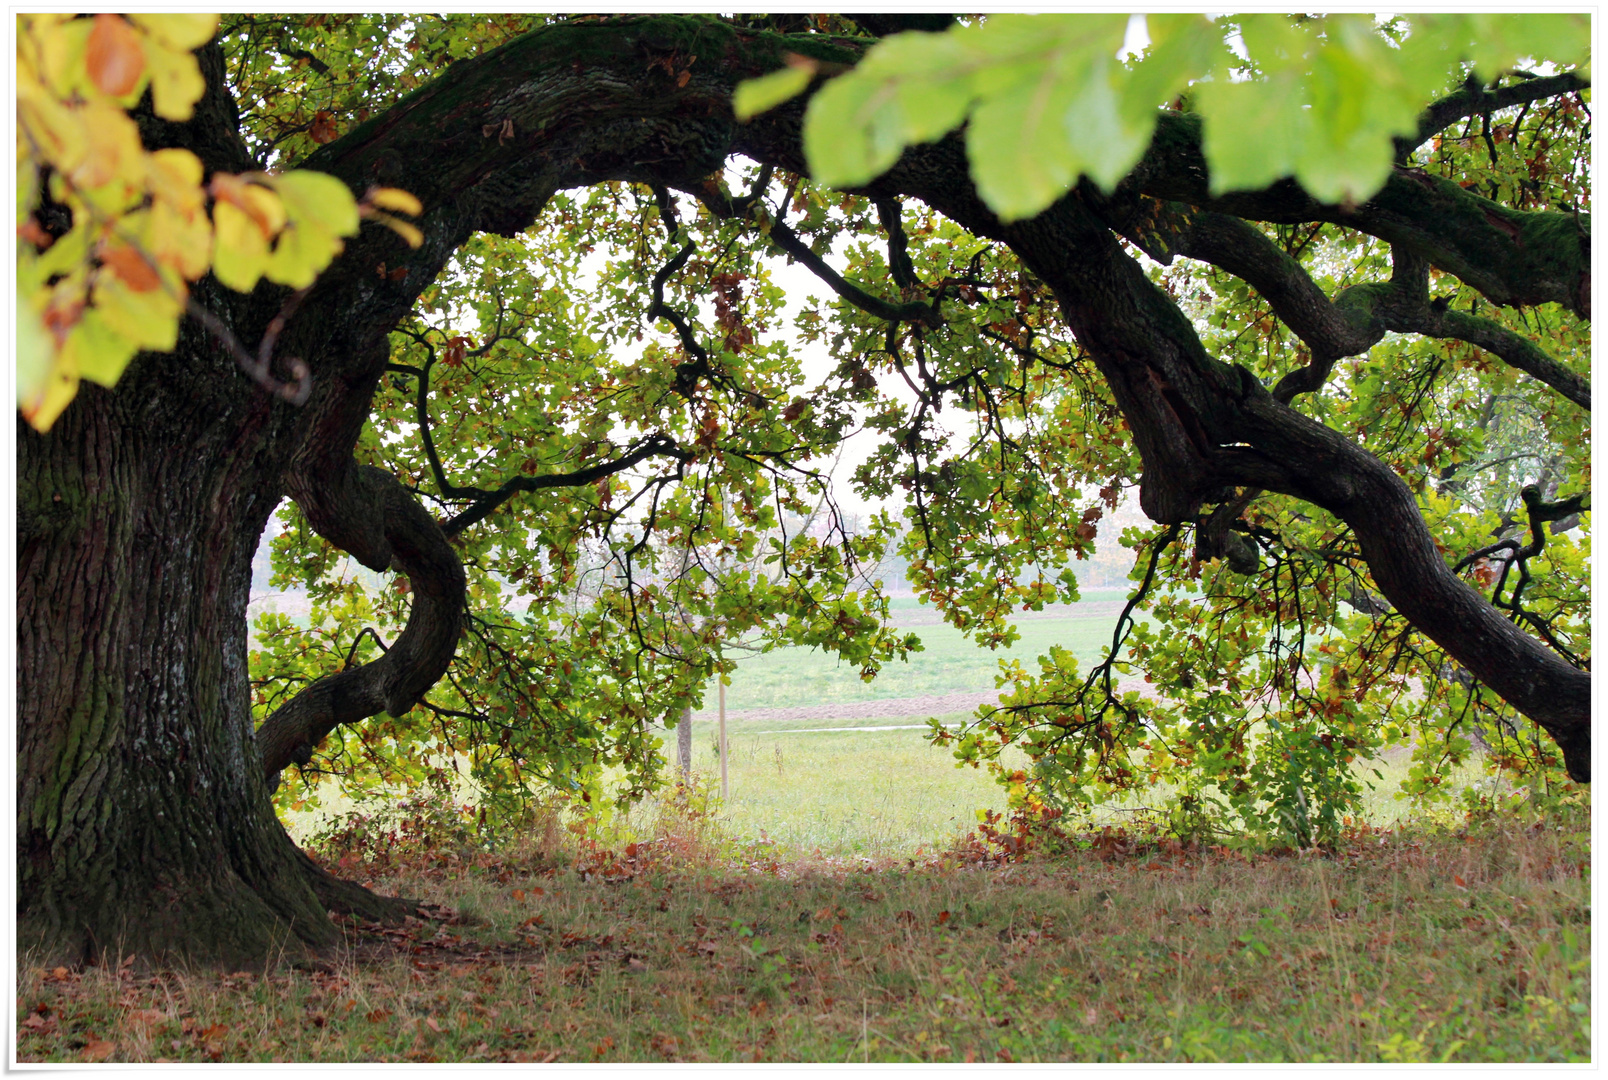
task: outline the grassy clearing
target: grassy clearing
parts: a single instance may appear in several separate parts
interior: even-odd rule
[[[956,628],[942,623],[914,623],[911,618],[920,610],[909,597],[894,602],[893,622],[920,635],[924,648],[907,662],[886,664],[872,682],[862,682],[857,669],[815,649],[787,648],[741,660],[727,692],[728,711],[806,705],[845,704],[993,688],[999,660],[1016,659],[1029,666],[1053,644],[1070,650],[1085,667],[1098,661],[1102,649],[1110,644],[1115,615],[1102,610],[1101,614],[1078,613],[1080,604],[1054,609],[1067,614],[1023,619],[1016,626],[1022,637],[1009,650],[983,650]],[[1118,590],[1089,594],[1088,601],[1121,600],[1126,595]],[[706,693],[706,705],[715,702],[714,685]]]
[[[913,727],[914,719],[854,718],[849,707],[843,719],[734,721],[728,724],[728,802],[711,802],[711,813],[729,834],[772,842],[783,857],[862,856],[899,858],[939,850],[976,826],[979,811],[1005,812],[1005,792],[989,773],[972,767],[957,768],[951,750],[928,743],[924,724]],[[1356,764],[1357,774],[1375,786],[1364,794],[1361,818],[1374,828],[1396,828],[1418,813],[1413,803],[1394,797],[1411,764],[1405,748],[1390,750],[1382,759]],[[695,719],[693,769],[699,783],[718,793],[719,769],[714,723]],[[1160,790],[1147,801],[1133,800],[1107,807],[1095,823],[1118,825],[1143,805],[1161,805]],[[1486,781],[1482,767],[1472,762],[1447,777],[1453,788]],[[1027,757],[1013,748],[1001,759],[1010,768],[1026,767]],[[938,718],[954,727],[971,714],[950,714]],[[657,813],[657,803],[651,799],[636,815]],[[673,749],[674,732],[664,735]]]
[[[763,839],[776,844],[785,857],[832,855],[890,858],[936,851],[975,826],[977,809],[1005,810],[1005,793],[987,772],[969,768],[957,769],[949,751],[929,745],[922,730],[808,731],[758,721],[728,727],[730,800],[716,809],[720,825],[732,835]],[[705,784],[718,791],[718,758],[710,727],[698,726],[693,767]]]
[[[1056,1060],[1097,1061],[1581,1061],[1589,1059],[1589,881],[1586,819],[1527,826],[1486,824],[1455,832],[1361,833],[1333,854],[1245,859],[1222,851],[1104,841],[1058,859],[1002,864],[971,854],[928,859],[776,861],[765,846],[727,843],[706,816],[665,813],[636,845],[605,850],[555,828],[522,852],[468,854],[435,849],[349,868],[382,888],[457,908],[456,920],[390,931],[349,925],[347,947],[320,967],[224,974],[106,968],[42,970],[19,957],[18,1061],[662,1061],[666,1060],[881,1061]]]

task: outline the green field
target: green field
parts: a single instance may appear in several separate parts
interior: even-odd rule
[[[1057,609],[1066,615],[1025,617],[1016,626],[1022,637],[1009,650],[983,649],[960,631],[946,624],[911,619],[918,612],[930,620],[932,609],[919,606],[913,598],[897,598],[893,603],[894,621],[920,635],[924,648],[907,662],[890,663],[870,682],[861,681],[858,669],[816,649],[786,648],[740,660],[727,692],[727,711],[889,700],[931,694],[943,694],[992,688],[999,661],[1013,657],[1027,665],[1055,644],[1068,649],[1086,666],[1097,661],[1110,641],[1115,619],[1114,614],[1078,614],[1079,604]],[[1088,592],[1084,602],[1121,601],[1127,594],[1120,589]],[[706,713],[717,700],[713,684],[706,692]]]
[[[1004,810],[1004,792],[984,770],[957,767],[947,751],[929,744],[921,730],[823,732],[779,731],[757,724],[732,726],[729,736],[729,801],[713,808],[717,818],[732,834],[776,843],[786,855],[907,856],[941,847],[976,826],[976,809]],[[719,771],[712,726],[697,725],[693,769],[718,793]]]

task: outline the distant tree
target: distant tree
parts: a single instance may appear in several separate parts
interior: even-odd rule
[[[1488,45],[1529,23],[1448,23],[1406,83],[1391,76],[1411,23],[1222,21],[1176,40],[1219,45],[1238,26],[1251,61],[1171,54],[1159,28],[1150,61],[1117,62],[1111,24],[1042,23],[1045,55],[960,28],[932,70],[958,99],[924,125],[879,119],[905,68],[853,69],[902,16],[600,17],[233,15],[196,55],[205,86],[187,120],[166,113],[160,94],[130,101],[143,151],[193,153],[217,231],[221,203],[290,189],[268,173],[288,167],[337,178],[368,219],[333,237],[328,269],[258,280],[218,263],[187,283],[175,341],[141,340],[126,369],[80,386],[43,433],[18,420],[18,941],[62,958],[118,949],[236,962],[331,942],[330,910],[388,918],[407,908],[330,875],[295,848],[274,816],[271,796],[289,767],[339,772],[353,792],[393,781],[446,784],[465,756],[496,814],[540,782],[594,799],[612,774],[629,797],[656,784],[663,755],[649,725],[696,699],[739,634],[833,649],[870,675],[915,644],[888,628],[886,599],[865,582],[895,527],[884,515],[852,535],[835,512],[802,536],[783,527],[822,498],[821,460],[860,427],[881,441],[854,481],[865,498],[905,497],[903,552],[915,587],[985,646],[1012,642],[1011,612],[1071,598],[1106,515],[1133,486],[1156,528],[1129,530],[1151,624],[1086,680],[1062,652],[1014,678],[1005,708],[956,738],[963,758],[1026,744],[1036,797],[1074,804],[1153,782],[1178,783],[1181,814],[1209,805],[1254,823],[1268,806],[1313,808],[1291,831],[1311,838],[1355,798],[1347,763],[1387,741],[1417,738],[1416,790],[1431,791],[1477,728],[1511,765],[1589,775],[1587,83],[1575,24],[1545,22],[1560,51]],[[134,268],[41,161],[20,224],[22,261],[33,267],[82,227],[82,281]],[[820,120],[876,151],[848,194],[812,181],[804,102],[851,78],[867,109]],[[1236,141],[1256,182],[1224,190],[1211,118],[1236,62],[1289,99]],[[273,553],[278,579],[308,588],[313,625],[263,615],[250,648],[246,614],[255,541],[283,498],[292,504]],[[802,263],[832,297],[806,303],[797,328],[838,363],[823,384],[806,385],[767,258]],[[1143,106],[1124,167],[1069,153],[1109,96]],[[1366,123],[1354,171],[1331,147],[1377,105],[1377,86],[1394,87],[1395,143],[1380,170]],[[737,122],[730,103],[739,85],[787,68],[809,93]],[[1001,190],[986,139],[1004,134],[1031,191]],[[1165,699],[1116,695],[1112,670],[1142,663]],[[294,243],[265,209],[255,221],[267,260]],[[932,42],[899,34],[884,47],[920,60]],[[1552,740],[1512,739],[1526,716]],[[364,588],[347,559],[386,579]],[[674,573],[686,549],[714,554]]]

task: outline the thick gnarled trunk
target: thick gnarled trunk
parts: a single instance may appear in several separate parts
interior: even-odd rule
[[[268,800],[253,748],[246,668],[246,604],[254,543],[278,498],[263,453],[274,425],[270,400],[240,385],[225,393],[164,394],[137,375],[115,394],[89,388],[44,437],[18,425],[18,946],[58,961],[131,953],[244,962],[329,942],[334,930]]]

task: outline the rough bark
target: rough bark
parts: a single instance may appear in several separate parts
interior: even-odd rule
[[[329,942],[333,928],[297,864],[297,853],[271,811],[251,743],[245,636],[250,561],[256,538],[278,498],[272,474],[260,458],[282,409],[228,379],[200,377],[206,352],[191,338],[181,352],[198,363],[147,364],[113,395],[88,386],[47,437],[21,427],[18,440],[18,944],[50,958],[74,960],[127,951],[153,956],[181,953],[240,963]],[[192,389],[186,396],[163,389],[170,378]]]
[[[404,186],[425,200],[424,245],[410,252],[389,230],[367,225],[302,303],[280,337],[276,355],[303,359],[312,373],[313,396],[298,410],[248,383],[222,348],[189,325],[176,353],[138,356],[112,393],[87,385],[48,436],[19,430],[18,938],[42,962],[91,959],[111,950],[236,965],[323,947],[333,939],[327,909],[390,918],[409,908],[333,878],[296,850],[270,811],[267,775],[298,759],[336,724],[411,705],[450,660],[462,609],[462,570],[440,530],[392,479],[360,467],[351,454],[388,355],[387,334],[473,230],[511,232],[528,226],[554,189],[622,178],[681,183],[714,171],[730,147],[729,79],[679,89],[641,57],[705,48],[706,22],[650,19],[646,34],[536,35],[492,56],[466,62],[305,164],[340,176],[360,195],[372,182]],[[284,494],[297,500],[314,529],[376,570],[395,566],[409,575],[417,602],[397,656],[323,680],[289,703],[253,738],[245,661],[249,561],[266,520]],[[147,145],[190,147],[210,169],[249,170],[215,46],[201,51],[210,89],[189,125],[142,118]],[[204,285],[197,294],[243,342],[256,342],[286,296],[266,283],[248,298]],[[516,139],[487,138],[482,126],[511,120]],[[775,47],[755,64],[780,62]]]

